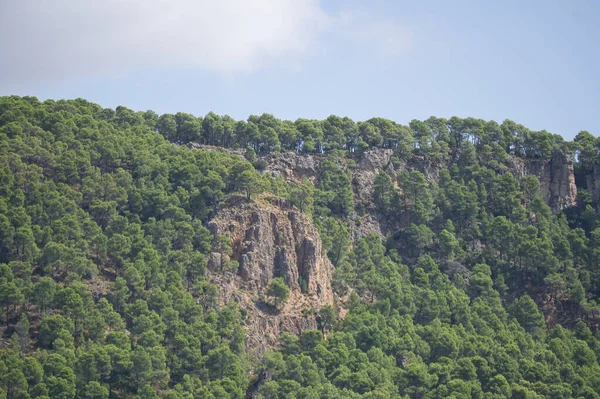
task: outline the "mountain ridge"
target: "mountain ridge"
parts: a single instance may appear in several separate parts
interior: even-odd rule
[[[242,121],[210,114],[200,119],[184,113],[160,116],[152,112],[136,113],[124,107],[105,109],[84,100],[56,101],[12,96],[0,100],[0,397],[15,398],[263,398],[584,398],[597,399],[600,382],[600,224],[598,218],[600,139],[582,131],[572,143],[545,132],[533,132],[508,120],[500,124],[469,118],[431,118],[404,126],[379,118],[359,123],[333,116],[323,121],[281,121],[267,114]]]

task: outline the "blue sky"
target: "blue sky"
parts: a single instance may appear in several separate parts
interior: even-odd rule
[[[136,110],[152,109],[159,113],[185,111],[201,116],[212,110],[238,119],[265,112],[290,120],[302,117],[323,119],[332,113],[362,121],[376,115],[403,123],[432,116],[470,116],[500,121],[509,118],[537,131],[543,129],[571,138],[582,129],[600,136],[600,2],[592,0],[410,1],[227,0],[219,2],[183,0],[164,2],[157,0],[106,0],[102,2],[82,2],[74,0],[6,0],[0,7],[0,94],[34,95],[41,99],[82,97],[108,107],[123,105]]]

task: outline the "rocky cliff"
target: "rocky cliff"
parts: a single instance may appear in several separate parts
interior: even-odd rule
[[[510,170],[516,177],[521,178],[527,175],[535,175],[540,182],[540,190],[542,198],[551,208],[553,212],[557,213],[568,207],[576,205],[577,189],[572,161],[560,152],[555,152],[550,159],[532,159],[510,156],[508,164]],[[356,208],[368,210],[372,206],[371,202],[374,180],[379,170],[384,170],[397,175],[404,169],[415,169],[421,171],[429,180],[438,180],[440,166],[432,164],[422,157],[413,155],[404,160],[401,165],[396,165],[396,170],[392,169],[391,161],[393,154],[392,149],[374,148],[354,157],[356,164],[351,170]],[[301,181],[303,177],[308,177],[313,183],[317,181],[320,165],[325,155],[314,154],[310,155],[293,152],[270,153],[262,159],[266,162],[265,172],[278,176],[289,182],[297,183]],[[600,166],[595,166],[593,172],[586,176],[586,185],[593,197],[595,203],[600,204]],[[204,150],[223,151],[243,157],[243,151],[191,143],[189,147]],[[372,217],[366,217],[365,222],[370,225],[369,232],[376,231]]]
[[[391,162],[393,154],[393,150],[389,149],[371,149],[363,153],[357,161],[357,165],[352,172],[352,180],[354,195],[355,205],[360,208],[367,209],[372,207],[374,183],[376,177],[380,170],[384,170],[393,173]]]
[[[219,301],[222,305],[235,300],[246,313],[247,346],[257,355],[276,343],[277,337],[282,332],[300,333],[305,330],[318,327],[316,312],[324,306],[334,304],[334,296],[331,285],[333,266],[323,252],[319,233],[310,219],[283,200],[265,196],[249,201],[241,197],[234,197],[223,206],[208,224],[213,234],[227,237],[231,240],[232,254],[212,253],[209,262],[209,278],[219,286]],[[381,169],[396,177],[405,169],[418,169],[430,180],[437,180],[440,168],[422,157],[414,156],[392,163],[393,151],[388,149],[374,149],[343,161],[350,175],[354,193],[355,209],[359,210],[348,215],[348,226],[355,239],[370,233],[382,235],[395,229],[388,221],[380,219],[372,203],[374,180]],[[563,155],[555,154],[550,160],[513,158],[509,160],[509,170],[519,178],[534,174],[539,179],[542,198],[549,204],[555,213],[575,204],[577,193],[572,163]],[[305,176],[317,185],[323,156],[288,152],[270,154],[262,159],[265,163],[264,171],[292,183],[299,183]],[[290,299],[279,310],[267,305],[266,288],[275,277],[282,277],[290,288]],[[588,179],[588,185],[596,203],[600,200],[600,167]],[[240,151],[225,150],[231,153],[243,157]],[[203,146],[202,150],[222,150]]]
[[[323,157],[318,155],[309,155],[299,154],[295,152],[280,152],[278,153],[272,153],[263,158],[266,163],[266,171],[289,182],[300,183],[305,176],[314,183]]]
[[[566,208],[576,205],[577,193],[577,189],[572,161],[567,158],[564,154],[557,152],[549,159],[526,159],[514,157],[510,158],[510,168],[513,174],[520,178],[529,175],[533,175],[537,177],[540,183],[540,193],[542,198],[551,208],[555,214]]]
[[[350,154],[349,158],[344,160],[352,182],[356,212],[352,212],[348,217],[351,234],[356,239],[370,233],[376,233],[382,236],[387,232],[394,230],[395,226],[388,226],[389,222],[385,220],[380,220],[372,202],[373,188],[375,178],[380,170],[384,170],[393,176],[399,176],[403,169],[417,170],[424,174],[428,180],[438,181],[441,165],[434,165],[422,156],[412,155],[402,161],[397,159],[392,163],[393,153],[391,149],[376,148],[368,150],[361,154]],[[530,159],[511,156],[508,163],[509,170],[519,179],[527,175],[534,175],[540,180],[540,191],[542,198],[550,207],[556,213],[576,204],[577,192],[572,161],[558,151],[549,159]],[[295,152],[274,152],[261,158],[265,165],[264,173],[280,177],[286,181],[295,184],[300,182],[305,177],[317,185],[321,164],[326,155],[316,154],[302,154]],[[588,187],[596,204],[600,204],[600,167],[596,167],[591,175],[586,176]],[[190,147],[203,150],[224,151],[243,158],[243,151],[203,145],[191,144]]]
[[[324,306],[334,304],[334,297],[331,285],[333,266],[322,252],[322,243],[318,232],[310,219],[281,199],[265,197],[250,201],[237,197],[220,210],[208,225],[213,234],[227,236],[231,239],[232,257],[222,253],[212,253],[209,263],[209,277],[220,286],[219,301],[223,304],[233,300],[246,310],[247,347],[258,354],[276,343],[277,336],[282,332],[299,333],[306,329],[317,328],[316,312]],[[275,277],[282,277],[290,288],[290,297],[279,311],[265,304],[265,289]],[[238,262],[238,270],[223,271],[223,267],[230,259]]]
[[[388,170],[392,172],[390,163],[394,150],[377,148],[369,150],[353,159],[355,162],[350,166],[348,160],[341,160],[350,170],[353,186],[355,205],[360,208],[370,208],[372,201],[373,185],[375,178],[380,170]],[[272,153],[263,158],[266,163],[266,172],[270,173],[292,183],[299,183],[305,176],[315,184],[318,177],[321,162],[324,157],[323,155],[309,155],[292,152],[286,152],[282,153]]]
[[[509,158],[509,168],[516,177],[521,178],[528,175],[533,175],[537,177],[540,183],[540,193],[542,198],[551,208],[553,212],[557,213],[569,207],[576,205],[577,193],[573,163],[568,157],[557,151],[550,159],[532,159],[513,157]],[[425,175],[427,179],[437,181],[439,174],[440,167],[432,164],[422,157],[413,155],[399,164],[392,167],[391,162],[393,151],[389,149],[373,149],[365,152],[358,160],[357,166],[353,171],[353,187],[355,195],[355,205],[367,209],[372,207],[373,182],[379,170],[384,170],[393,175],[398,176],[404,169],[417,170]],[[588,176],[588,186],[595,202],[600,202],[600,166],[596,166],[592,175]]]
[[[341,160],[348,169],[351,179],[354,197],[354,204],[356,209],[367,210],[362,215],[352,212],[348,217],[351,222],[349,226],[352,235],[355,239],[373,232],[383,236],[377,216],[374,211],[372,200],[374,180],[380,170],[387,170],[393,174],[390,163],[394,150],[377,148],[369,150],[357,157]],[[283,153],[273,153],[263,158],[266,163],[266,172],[292,183],[300,183],[303,177],[307,177],[312,182],[316,184],[318,179],[320,166],[324,156],[301,154],[294,152],[287,152]]]

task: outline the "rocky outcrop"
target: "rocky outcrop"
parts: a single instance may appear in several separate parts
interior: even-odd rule
[[[352,185],[354,196],[355,209],[372,210],[373,206],[372,200],[374,180],[380,170],[387,170],[392,174],[391,161],[393,150],[376,148],[366,151],[355,159],[355,164],[344,159],[345,166],[349,163],[355,165],[350,170],[352,177]],[[300,154],[293,152],[285,152],[283,153],[272,153],[263,158],[266,164],[265,172],[280,177],[286,181],[297,184],[305,177],[316,185],[323,156],[316,154]],[[375,212],[366,212],[360,216],[354,212],[349,215],[350,222],[350,230],[353,237],[357,239],[370,233],[376,233],[383,236],[379,222],[375,216]]]
[[[391,167],[390,162],[394,151],[390,149],[382,149],[376,148],[364,152],[358,160],[356,168],[352,172],[352,182],[354,194],[355,205],[359,208],[367,209],[372,206],[373,192],[375,179],[380,170],[384,170]]]
[[[351,229],[354,239],[373,232],[383,235],[383,228],[373,208],[372,197],[375,178],[380,169],[397,176],[404,169],[417,170],[424,174],[429,181],[438,181],[441,165],[434,165],[427,159],[418,155],[412,155],[403,160],[399,160],[400,164],[392,165],[393,149],[374,148],[354,157],[355,164],[351,161],[345,160],[350,167],[354,195],[355,207],[361,214],[351,215]],[[558,151],[549,159],[531,159],[509,156],[508,168],[518,179],[530,174],[536,176],[540,182],[540,193],[543,199],[551,208],[553,212],[557,213],[576,204],[577,190],[572,161]],[[305,177],[316,184],[318,180],[319,170],[325,155],[317,154],[301,154],[294,152],[278,152],[269,154],[262,158],[265,164],[264,172],[280,177],[288,182],[299,183]],[[600,167],[596,167],[591,175],[587,175],[587,184],[596,204],[600,204]],[[216,151],[225,151],[243,158],[243,151],[194,144],[193,148]],[[349,154],[351,160],[355,154]]]
[[[510,161],[510,170],[516,176],[521,178],[527,175],[533,175],[537,177],[540,183],[540,193],[542,198],[551,208],[554,213],[560,212],[564,209],[576,205],[577,189],[572,161],[568,159],[565,155],[559,152],[556,152],[550,159],[527,159],[511,157]]]
[[[299,333],[305,329],[318,328],[314,312],[325,306],[334,304],[334,297],[331,285],[333,266],[322,252],[322,243],[317,230],[311,220],[281,199],[260,198],[253,201],[237,198],[234,202],[220,210],[208,225],[213,234],[224,235],[231,239],[233,253],[230,259],[238,261],[239,266],[237,272],[222,272],[224,254],[214,253],[209,262],[209,277],[220,286],[219,300],[222,305],[233,300],[246,310],[247,346],[257,354],[276,343],[277,336],[282,332]],[[278,311],[263,303],[266,288],[275,277],[283,277],[290,289],[290,298]]]
[[[405,168],[411,170],[416,170],[420,172],[425,176],[428,181],[433,181],[438,182],[439,178],[440,168],[440,164],[435,164],[425,157],[420,155],[412,155],[407,159],[406,163]]]
[[[295,152],[281,152],[268,154],[264,159],[267,165],[265,171],[281,178],[289,182],[300,183],[303,177],[308,177],[314,184],[322,157],[315,155],[300,154]]]
[[[299,154],[295,152],[284,152],[280,153],[271,153],[263,158],[266,164],[265,172],[278,176],[288,182],[297,183],[301,182],[302,178],[306,177],[314,183],[318,177],[319,169],[324,156],[316,154]],[[390,166],[390,161],[394,150],[377,148],[366,151],[357,158],[356,163],[356,167],[352,168],[352,179],[355,201],[355,205],[367,207],[372,201],[373,184],[378,172]]]

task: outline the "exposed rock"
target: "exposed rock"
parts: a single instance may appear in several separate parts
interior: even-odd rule
[[[419,155],[411,155],[407,160],[405,168],[411,170],[416,170],[420,172],[425,176],[428,181],[433,181],[437,182],[439,179],[440,166],[436,164],[433,164],[430,160],[423,156]]]
[[[221,270],[224,264],[230,260],[229,256],[228,255],[217,252],[212,252],[209,256],[207,263],[207,265],[208,269],[213,270]]]
[[[382,238],[386,236],[385,235],[382,224],[377,218],[375,212],[369,212],[361,216],[355,213],[349,214],[349,230],[354,241],[373,233],[380,235]]]
[[[554,213],[558,213],[564,209],[576,205],[577,191],[572,161],[568,159],[565,155],[559,152],[555,152],[552,158],[546,160],[542,159],[527,159],[512,157],[509,162],[511,172],[519,178],[529,175],[533,175],[537,177],[540,183],[540,193],[542,198],[551,208]]]
[[[321,239],[311,220],[283,200],[268,202],[264,197],[251,202],[236,197],[236,202],[220,210],[209,224],[211,232],[231,237],[233,252],[231,259],[239,261],[238,274],[223,273],[212,267],[220,264],[220,254],[211,255],[209,261],[209,277],[220,286],[219,301],[222,305],[234,299],[247,313],[246,324],[248,335],[247,346],[257,354],[276,343],[277,336],[282,332],[299,333],[306,329],[318,327],[314,313],[324,306],[334,304],[334,297],[331,285],[333,266],[323,253]],[[274,277],[282,277],[290,288],[290,298],[278,312],[261,302],[266,288]],[[300,279],[306,283],[306,292],[301,292]]]
[[[404,169],[417,170],[424,174],[429,181],[438,181],[440,166],[433,164],[423,156],[411,155],[394,168],[391,164],[393,149],[374,148],[366,151],[356,161],[356,166],[352,168],[352,184],[356,209],[363,213],[351,216],[352,222],[350,226],[352,235],[355,239],[374,232],[383,236],[389,228],[381,225],[381,221],[377,219],[372,200],[374,181],[380,169],[396,176]],[[519,180],[527,175],[535,175],[540,182],[540,193],[542,198],[551,208],[553,212],[557,213],[576,204],[577,192],[572,161],[558,151],[549,159],[531,159],[509,156],[508,168]],[[270,153],[262,159],[266,162],[265,173],[270,173],[292,183],[298,183],[306,176],[312,183],[317,183],[320,165],[325,156],[318,154],[301,154],[294,152]],[[600,165],[596,166],[592,174],[586,176],[588,187],[596,204],[600,204]],[[243,151],[196,144],[190,144],[191,147],[203,150],[222,151],[243,157]],[[285,263],[286,254],[279,254],[279,258]],[[241,262],[247,262],[251,260],[243,258]]]
[[[318,155],[299,154],[295,152],[281,152],[268,154],[264,159],[267,164],[265,171],[281,178],[289,182],[300,183],[303,177],[308,177],[314,184],[322,158]]]
[[[373,208],[372,197],[374,180],[380,170],[390,167],[390,161],[393,154],[393,149],[370,149],[361,155],[352,171],[352,183],[354,195],[355,206],[365,210]],[[265,171],[294,184],[300,183],[303,177],[307,177],[312,182],[316,184],[323,156],[316,154],[300,154],[293,152],[273,153],[263,158],[267,165]],[[350,226],[352,236],[356,239],[371,233],[376,233],[383,236],[379,223],[373,212],[368,212],[362,216],[353,213],[350,218],[353,221]],[[389,173],[394,172],[390,168]]]
[[[357,166],[352,175],[352,182],[354,194],[355,206],[358,208],[368,209],[372,206],[374,183],[376,177],[380,170],[383,170],[389,167],[390,161],[394,150],[388,149],[375,148],[364,152],[358,161]]]
[[[556,152],[549,160],[521,158],[514,156],[509,156],[508,166],[511,173],[520,179],[528,175],[533,175],[537,177],[540,183],[540,193],[542,198],[551,208],[554,213],[558,213],[564,209],[576,205],[577,189],[572,161],[560,152]],[[412,155],[406,161],[404,168],[417,170],[424,174],[429,181],[438,181],[440,168],[438,165],[434,165],[422,156]],[[600,199],[600,170],[597,179],[598,190],[597,191],[598,199]]]
[[[509,155],[508,166],[511,173],[516,177],[520,179],[527,175],[525,160],[522,158],[511,155]]]
[[[366,151],[362,154],[358,162],[358,167],[361,171],[368,172],[377,173],[378,171],[387,167],[390,161],[393,154],[393,149],[378,148],[374,148]]]

